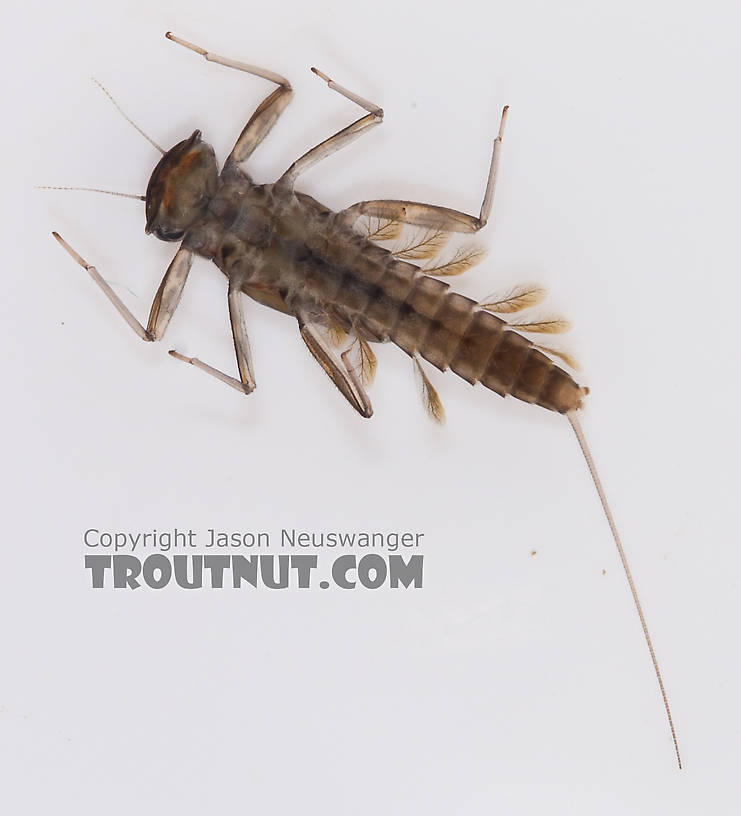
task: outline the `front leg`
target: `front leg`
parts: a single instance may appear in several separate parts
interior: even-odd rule
[[[95,267],[89,264],[57,233],[53,232],[53,236],[78,264],[86,270],[135,333],[144,341],[152,341],[161,339],[178,304],[191,267],[193,253],[183,248],[179,249],[168,268],[153,301],[146,330],[142,325],[99,273]]]
[[[227,161],[238,163],[245,162],[269,132],[291,99],[293,92],[289,81],[280,75],[262,68],[213,54],[200,47],[167,32],[165,36],[170,40],[187,48],[203,56],[206,60],[267,79],[280,86],[264,100],[254,113],[240,135]]]

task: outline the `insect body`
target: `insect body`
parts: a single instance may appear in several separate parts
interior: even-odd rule
[[[346,399],[365,418],[373,413],[364,385],[376,364],[370,343],[391,341],[412,357],[419,368],[432,414],[440,414],[439,401],[421,368],[420,357],[444,371],[450,369],[471,384],[478,382],[502,396],[509,395],[568,416],[585,455],[623,562],[647,641],[674,738],[674,731],[661,677],[630,572],[607,502],[576,416],[587,391],[522,333],[544,328],[538,323],[511,324],[492,312],[510,313],[539,299],[536,290],[520,290],[494,303],[480,304],[451,290],[449,285],[377,243],[407,224],[431,231],[430,244],[445,232],[474,233],[486,225],[491,208],[507,108],[495,139],[485,195],[478,218],[444,207],[405,201],[364,201],[336,213],[294,188],[300,174],[382,121],[384,111],[312,69],[329,87],[367,110],[366,114],[301,157],[273,184],[255,185],[244,165],[288,104],[293,92],[287,80],[271,72],[212,54],[169,33],[165,36],[211,61],[274,81],[278,86],[257,109],[242,132],[220,172],[213,150],[196,132],[163,154],[149,181],[146,197],[146,231],[163,240],[181,243],[154,298],[146,328],[141,325],[95,270],[55,233],[55,237],[93,277],[136,333],[144,340],[160,340],[179,301],[194,255],[212,259],[228,279],[228,308],[239,374],[236,379],[196,359],[171,351],[172,356],[195,365],[248,395],[256,386],[243,307],[243,294],[296,318],[303,341]],[[366,237],[354,230],[359,218],[376,219],[377,229]],[[345,337],[351,346],[339,354],[335,338]],[[407,259],[425,256],[424,249],[406,255]]]

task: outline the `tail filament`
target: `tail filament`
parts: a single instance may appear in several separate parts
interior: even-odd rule
[[[625,552],[622,544],[603,488],[579,421],[575,411],[569,411],[566,415],[574,431],[588,467],[613,536],[630,589],[640,621],[644,636],[651,658],[663,701],[670,729],[679,768],[682,769],[682,764],[674,725],[665,688],[646,621]]]

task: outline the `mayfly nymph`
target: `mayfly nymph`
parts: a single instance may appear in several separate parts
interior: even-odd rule
[[[294,187],[300,174],[382,122],[383,109],[341,86],[315,68],[311,70],[333,90],[365,109],[365,114],[297,159],[275,183],[257,185],[244,165],[274,125],[293,95],[287,79],[270,71],[213,54],[168,32],[165,37],[212,62],[269,80],[278,86],[255,110],[220,171],[213,148],[202,139],[199,129],[167,151],[145,136],[163,154],[151,176],[145,195],[130,196],[145,201],[147,233],[179,245],[154,298],[146,328],[140,323],[101,276],[57,232],[53,235],[77,263],[86,269],[136,334],[147,342],[161,339],[177,306],[195,255],[212,260],[228,279],[228,308],[239,377],[232,377],[195,358],[170,350],[172,356],[197,367],[247,395],[256,388],[242,295],[296,318],[302,340],[345,398],[362,417],[371,417],[372,407],[366,389],[375,372],[376,360],[370,344],[390,341],[413,358],[428,411],[434,419],[442,420],[443,407],[422,366],[423,359],[442,371],[451,370],[466,381],[567,416],[571,423],[589,468],[626,573],[661,692],[679,766],[681,759],[664,685],[625,553],[577,416],[587,392],[553,357],[573,368],[573,361],[564,351],[535,344],[527,334],[564,332],[569,325],[560,317],[508,318],[542,301],[545,292],[537,286],[521,286],[478,302],[455,292],[440,278],[460,274],[479,260],[481,253],[460,251],[442,263],[424,267],[417,263],[437,256],[451,233],[475,233],[485,226],[490,215],[507,109],[503,109],[499,130],[494,142],[485,193],[478,217],[445,207],[401,200],[362,201],[336,213]],[[421,238],[396,249],[383,245],[398,239],[407,225],[425,230]]]

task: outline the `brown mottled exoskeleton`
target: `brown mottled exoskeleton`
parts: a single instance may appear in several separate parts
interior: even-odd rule
[[[312,69],[328,86],[366,110],[367,114],[304,154],[273,184],[255,185],[244,165],[279,117],[292,97],[290,82],[275,73],[210,53],[167,32],[168,38],[213,62],[267,79],[279,86],[259,106],[243,130],[220,172],[213,148],[202,140],[200,130],[165,152],[152,173],[146,194],[146,232],[180,245],[155,295],[146,329],[142,326],[97,272],[54,232],[55,236],[78,263],[85,267],[135,332],[147,342],[161,339],[180,299],[195,254],[212,260],[228,279],[228,307],[239,375],[236,379],[196,359],[170,351],[174,357],[197,366],[247,395],[256,388],[243,307],[243,295],[296,318],[303,341],[346,399],[361,416],[370,418],[373,409],[365,388],[376,367],[370,343],[391,341],[412,357],[420,375],[427,407],[433,418],[442,418],[442,405],[420,364],[421,357],[442,371],[450,369],[471,384],[480,383],[500,395],[514,397],[566,415],[573,426],[593,478],[627,576],[656,673],[679,762],[679,752],[664,687],[644,617],[615,525],[576,415],[587,392],[546,351],[571,364],[567,354],[535,344],[525,334],[563,331],[567,323],[558,319],[511,322],[498,315],[519,312],[543,299],[538,287],[520,287],[481,304],[455,292],[436,276],[458,274],[477,260],[477,253],[459,254],[440,266],[425,269],[409,261],[435,256],[448,233],[475,233],[486,225],[490,214],[507,108],[503,110],[499,132],[495,139],[485,194],[478,217],[440,206],[397,200],[364,201],[336,213],[294,188],[300,174],[383,121],[382,109],[344,88],[316,69]],[[424,238],[397,251],[378,245],[398,237],[404,224],[425,229]],[[358,233],[355,223],[366,218],[366,234]]]

